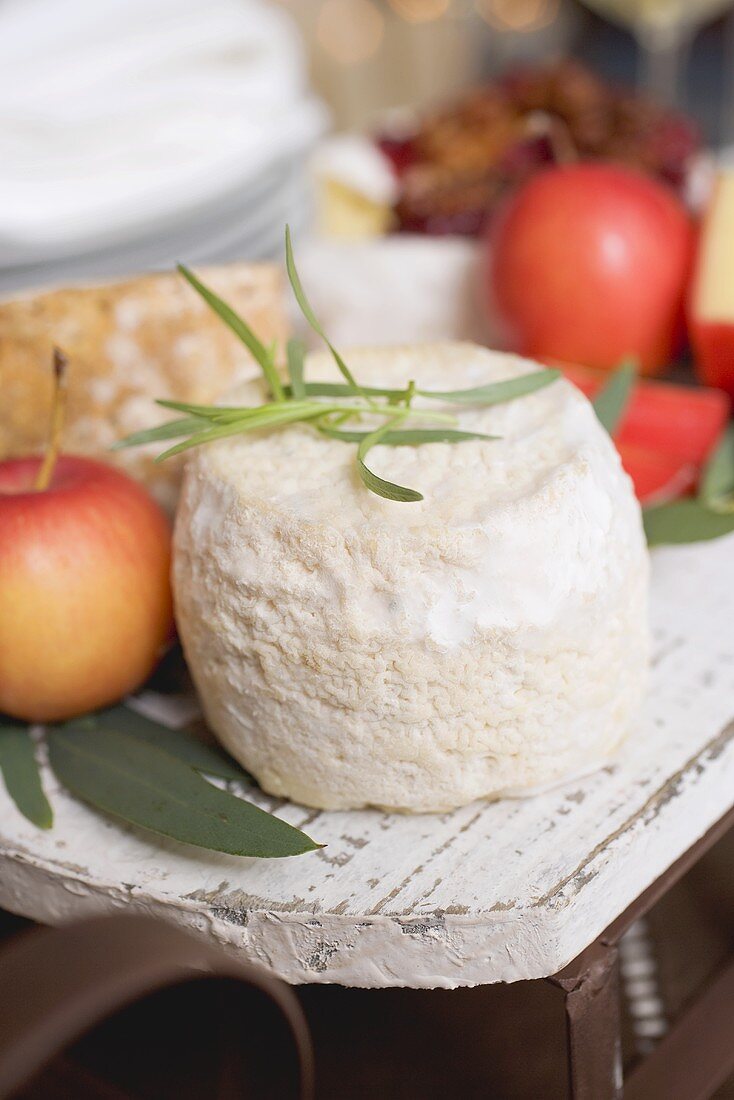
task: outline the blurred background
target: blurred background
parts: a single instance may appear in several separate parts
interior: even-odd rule
[[[732,102],[724,98],[725,71],[729,71],[734,41],[733,23],[728,0],[586,0],[583,4],[574,0],[281,0],[297,20],[306,40],[314,85],[330,107],[337,126],[378,126],[383,112],[392,108],[432,106],[474,82],[492,78],[516,62],[546,63],[554,57],[572,55],[593,66],[596,72],[609,80],[635,84],[672,103],[689,107],[713,143],[732,139]]]
[[[631,166],[666,185],[697,215],[708,201],[716,165],[734,159],[734,0],[234,0],[0,0],[0,295],[171,268],[179,259],[194,264],[280,258],[286,221],[298,240],[299,266],[316,311],[336,343],[474,336],[495,343],[477,292],[476,248],[504,199],[546,165],[576,157]],[[315,1036],[323,1097],[562,1096],[566,1086],[560,1016],[546,985],[452,991],[305,989],[299,992]],[[693,390],[691,367],[675,365],[684,387],[640,384],[635,424],[617,442],[641,500],[658,501],[692,491],[703,464],[724,431],[731,407],[720,391]],[[665,1010],[672,1017],[732,950],[731,837],[674,890],[650,918]],[[101,1075],[95,1084],[44,1083],[28,1096],[163,1096],[161,1083],[182,1050],[198,1055],[196,1015],[169,1008],[123,1025],[113,1074],[104,1043],[78,1049],[76,1071]],[[17,377],[27,380],[36,346],[30,337],[41,325],[39,309],[19,324],[0,316],[0,348],[18,355]],[[638,1055],[669,1026],[665,1012],[645,1013],[628,990],[625,1052]],[[665,371],[686,346],[677,331],[686,284],[672,288],[665,347],[653,369]],[[726,301],[721,356],[728,372],[701,377],[734,395],[734,302]],[[88,358],[97,367],[107,357],[127,380],[129,357],[114,362],[115,344],[104,324]],[[208,1095],[212,1067],[196,1066],[176,1096]],[[170,355],[166,338],[154,350],[132,343],[136,365]],[[714,256],[712,283],[734,285],[731,268]],[[632,300],[650,280],[632,256]],[[22,922],[0,912],[0,938],[16,934]],[[62,339],[74,350],[81,326],[73,313]],[[161,1042],[130,1041],[131,1034],[149,1038],[162,1019],[167,1026]],[[151,1076],[152,1046],[161,1048],[162,1077]],[[734,226],[734,186],[729,185],[725,226]],[[125,424],[126,432],[158,422],[150,391],[150,421]],[[62,306],[44,315],[56,339]],[[273,1065],[283,1047],[256,1042]],[[587,364],[582,354],[538,357]],[[212,363],[205,331],[202,376]],[[734,1082],[718,1095],[734,1098]]]
[[[354,237],[388,229],[470,235],[479,229],[477,203],[485,209],[510,176],[520,177],[548,154],[528,146],[533,112],[560,112],[580,149],[652,168],[679,186],[694,158],[708,149],[724,150],[734,138],[734,14],[729,0],[356,0],[0,0],[0,291],[169,266],[172,262],[271,257],[279,251],[283,223]],[[575,58],[582,66],[530,86],[505,75],[542,72],[561,58]],[[326,197],[336,209],[324,209],[324,188],[343,192],[345,186],[364,208],[355,225],[335,194]],[[639,92],[676,115],[648,114],[642,100],[614,101],[619,86]],[[356,133],[371,139],[333,144],[323,139],[332,131]],[[467,93],[483,86],[491,91],[467,102]],[[373,156],[373,137],[390,162]],[[398,193],[392,173],[402,174]]]

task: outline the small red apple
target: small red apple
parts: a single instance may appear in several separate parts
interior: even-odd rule
[[[27,721],[57,721],[108,705],[140,685],[152,671],[172,628],[172,608],[169,582],[170,525],[159,507],[139,484],[108,465],[83,457],[53,456],[28,458],[0,462],[0,711]]]
[[[496,221],[489,239],[488,284],[491,308],[505,327],[510,344],[523,354],[542,359],[555,358],[610,370],[625,356],[636,356],[643,373],[657,373],[669,362],[681,334],[683,304],[694,248],[694,229],[686,209],[666,186],[631,170],[602,163],[580,163],[551,168],[535,176],[516,193]]]
[[[719,175],[711,203],[705,218],[692,290],[689,321],[697,374],[705,384],[722,388],[734,398],[734,251],[731,246],[734,232],[734,173],[726,172]]]

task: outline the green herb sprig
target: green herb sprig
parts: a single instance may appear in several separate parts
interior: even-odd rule
[[[513,400],[541,389],[560,376],[559,370],[542,370],[516,378],[462,390],[446,391],[423,390],[413,381],[401,389],[362,386],[326,334],[307,299],[295,263],[289,227],[285,231],[286,270],[294,295],[307,323],[325,343],[344,381],[335,383],[304,380],[304,347],[301,341],[289,340],[286,351],[288,383],[281,382],[276,365],[276,348],[267,348],[234,309],[208,288],[184,265],[178,265],[183,277],[244,344],[260,367],[270,400],[257,406],[205,406],[165,400],[157,401],[162,407],[181,413],[181,418],[132,434],[114,446],[119,448],[172,440],[179,440],[157,457],[157,462],[215,440],[256,431],[277,429],[293,423],[307,424],[326,437],[357,445],[356,468],[365,487],[378,496],[399,502],[416,502],[424,499],[420,492],[380,477],[365,463],[369,451],[376,446],[412,446],[437,442],[458,443],[470,440],[495,440],[495,436],[457,429],[457,416],[425,406],[416,409],[413,402],[416,397],[449,405],[489,406]]]

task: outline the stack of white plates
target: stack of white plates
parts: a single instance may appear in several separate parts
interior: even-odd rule
[[[299,227],[308,216],[306,159],[326,123],[323,107],[308,92],[300,42],[285,13],[260,0],[3,0],[0,17],[0,292],[170,266],[176,261],[205,262],[238,258],[257,259],[279,253],[286,220]]]

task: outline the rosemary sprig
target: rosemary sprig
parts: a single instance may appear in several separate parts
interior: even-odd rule
[[[357,445],[357,469],[362,482],[371,492],[388,499],[404,502],[422,501],[422,493],[379,477],[365,463],[366,456],[374,446],[413,446],[429,443],[458,443],[470,440],[492,440],[499,437],[457,429],[457,417],[449,411],[413,405],[415,398],[451,406],[489,406],[513,400],[541,389],[559,377],[560,371],[544,370],[511,379],[462,390],[442,391],[423,390],[412,381],[404,388],[362,387],[324,332],[306,296],[296,268],[289,230],[286,226],[286,269],[296,299],[311,328],[323,339],[345,381],[335,383],[304,380],[304,345],[295,339],[288,342],[286,353],[289,382],[283,384],[276,368],[277,349],[265,347],[246,322],[182,264],[178,268],[192,287],[246,346],[262,371],[263,379],[272,400],[258,406],[205,406],[161,399],[157,404],[181,414],[180,418],[134,434],[114,445],[119,448],[170,440],[180,440],[157,457],[157,462],[208,442],[254,431],[270,430],[294,423],[309,424],[326,437]],[[355,419],[363,424],[353,429],[340,427]],[[427,422],[427,427],[409,427],[417,421]]]

